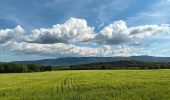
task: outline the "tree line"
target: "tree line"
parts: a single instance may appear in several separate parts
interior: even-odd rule
[[[96,63],[86,64],[78,65],[74,65],[67,67],[65,67],[65,69],[76,70],[84,70],[99,69],[170,69],[170,62],[151,62],[135,61],[118,61],[114,62],[110,62]]]
[[[16,73],[33,72],[41,72],[45,71],[60,70],[93,70],[98,69],[96,70],[113,69],[170,69],[170,62],[151,62],[135,61],[117,61],[115,62],[110,62],[96,63],[86,64],[78,65],[62,66],[57,67],[51,66],[46,66],[31,64],[20,64],[4,63],[0,63],[0,73]]]
[[[52,66],[43,66],[32,64],[17,64],[5,63],[1,63],[0,66],[0,73],[17,73],[32,72],[36,72],[49,71],[53,70]]]

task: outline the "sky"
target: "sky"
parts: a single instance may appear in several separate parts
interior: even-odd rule
[[[64,57],[104,57],[127,56],[137,56],[144,55],[166,57],[170,57],[170,13],[170,0],[0,0],[0,61],[7,62],[11,61],[32,60],[55,58]]]

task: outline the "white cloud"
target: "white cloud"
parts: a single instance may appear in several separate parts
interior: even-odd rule
[[[122,20],[113,22],[114,23],[106,26],[97,33],[95,32],[93,27],[88,26],[87,21],[82,19],[71,18],[63,24],[60,25],[60,24],[55,25],[51,28],[46,29],[44,28],[36,29],[31,32],[33,33],[28,36],[26,36],[26,38],[25,42],[34,43],[44,44],[63,43],[96,43],[100,45],[118,45],[124,43],[132,42],[136,43],[140,41],[142,41],[137,39],[139,38],[142,39],[146,37],[149,37],[153,35],[166,33],[170,33],[170,28],[169,24],[153,25],[146,25],[133,27],[129,27],[125,24],[127,23],[123,21]]]
[[[32,43],[20,42],[22,43],[14,42],[9,42],[3,45],[4,48],[8,48],[12,51],[19,52],[27,53],[38,54],[48,55],[59,56],[105,56],[112,55],[112,52],[109,46],[105,46],[97,48],[87,47],[82,47],[74,45],[61,43],[49,44],[44,44]]]
[[[71,18],[63,24],[59,25],[61,24],[54,25],[53,28],[47,29],[44,28],[38,29],[33,30],[32,33],[27,40],[27,42],[40,43],[48,44],[53,43],[58,43],[75,42],[83,42],[91,40],[94,36],[94,33],[93,28],[88,26],[86,20],[73,18]]]
[[[62,56],[128,56],[138,54],[145,54],[151,51],[147,50],[141,49],[141,45],[146,38],[147,37],[157,36],[161,35],[165,34],[169,35],[170,33],[170,28],[169,24],[151,25],[147,25],[132,27],[128,27],[124,21],[120,20],[121,21],[116,21],[111,24],[106,26],[97,33],[94,30],[94,28],[88,26],[86,20],[81,19],[71,18],[63,24],[59,24],[55,25],[51,28],[45,29],[46,28],[34,29],[30,35],[25,35],[22,33],[26,33],[22,27],[20,26],[15,27],[17,28],[11,29],[1,29],[0,32],[0,37],[1,49],[5,48],[3,49],[9,50],[13,52],[17,52],[33,54],[46,55],[50,55],[59,57]],[[150,45],[151,43],[146,42]],[[92,44],[97,44],[95,45]]]
[[[114,23],[109,25],[105,27],[96,35],[95,40],[97,43],[102,44],[112,44],[110,45],[115,44],[120,44],[120,43],[128,41],[130,38],[130,33],[127,27],[125,22],[121,20],[119,21],[115,21]]]
[[[16,28],[12,29],[1,29],[0,32],[0,44],[13,40],[21,38],[23,33],[24,33],[24,29],[20,26],[18,26],[20,25],[16,26]]]
[[[128,43],[129,42],[133,42],[134,44],[138,44],[142,43],[142,39],[145,39],[146,37],[150,37],[158,35],[169,34],[170,34],[170,26],[169,24],[151,25],[147,25],[132,27],[128,27],[124,21],[120,20],[121,21],[116,21],[112,24],[109,25],[105,27],[96,35],[94,40],[96,41],[94,42],[101,44],[118,45],[124,42]]]
[[[131,48],[131,47],[123,45],[119,45],[115,50],[114,53],[115,55],[113,56],[130,56]]]

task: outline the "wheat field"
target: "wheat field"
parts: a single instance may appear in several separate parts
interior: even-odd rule
[[[29,73],[7,74],[0,74],[0,100],[170,100],[170,70],[77,70],[71,71],[57,71],[47,72]]]

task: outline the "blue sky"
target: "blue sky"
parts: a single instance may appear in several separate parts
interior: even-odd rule
[[[123,20],[127,21],[130,17],[134,17],[135,16],[141,12],[147,12],[149,8],[151,10],[150,6],[154,5],[154,4],[159,2],[161,0],[151,0],[147,1],[141,0],[135,1],[137,0],[97,0],[99,1],[93,0],[25,0],[27,1],[19,0],[1,0],[0,7],[0,17],[1,15],[0,20],[1,23],[0,28],[12,28],[16,26],[17,25],[21,25],[25,28],[30,29],[35,28],[46,27],[50,27],[55,24],[59,23],[63,23],[71,17],[86,19],[91,26],[97,26],[101,24],[102,23],[110,23],[116,20]]]
[[[1,0],[0,3],[0,61],[28,60],[41,59],[62,57],[73,56],[128,56],[141,55],[164,56],[170,56],[168,53],[170,50],[169,44],[170,34],[169,30],[170,16],[169,12],[170,10],[170,0]]]

